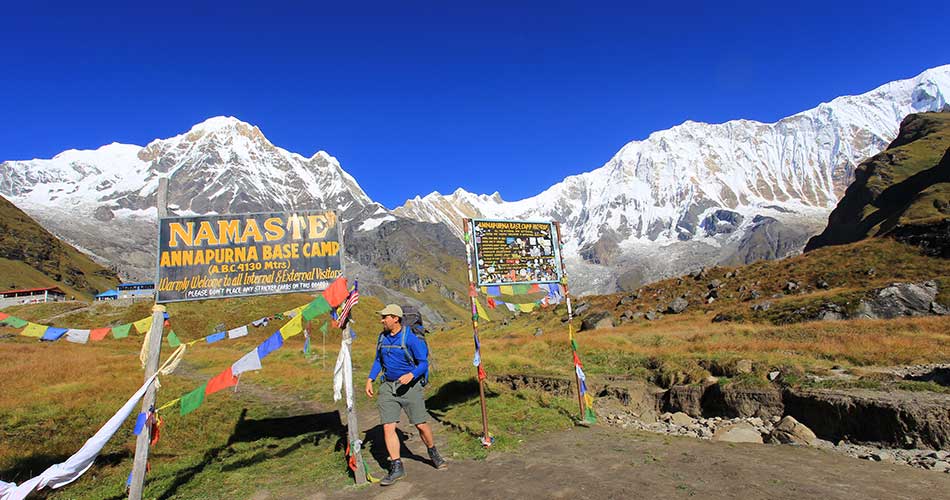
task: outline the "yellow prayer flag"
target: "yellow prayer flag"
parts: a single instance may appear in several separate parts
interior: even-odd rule
[[[147,317],[133,323],[136,330],[143,334],[147,334],[151,327],[152,319],[151,317]]]
[[[44,335],[48,327],[44,325],[36,324],[31,322],[27,324],[27,325],[21,333],[22,335],[31,337],[40,338]]]
[[[527,313],[533,311],[536,305],[535,303],[521,303],[523,304],[518,304],[518,306],[521,312],[523,312]]]
[[[286,339],[301,333],[303,329],[302,323],[303,315],[297,315],[280,329],[281,335],[283,339]]]
[[[593,398],[590,393],[589,391],[588,391],[584,393],[584,398],[586,406],[586,407],[591,408],[593,407]]]
[[[477,299],[475,301],[477,313],[479,318],[487,321],[491,321],[491,319],[488,315],[486,310]]]
[[[510,285],[501,285],[499,288],[501,294],[510,296],[514,295],[513,287]]]

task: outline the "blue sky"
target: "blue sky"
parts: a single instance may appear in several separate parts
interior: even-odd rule
[[[176,135],[211,116],[231,115],[258,126],[275,145],[308,156],[321,149],[335,155],[372,198],[391,208],[413,196],[462,188],[479,193],[499,191],[507,201],[531,196],[570,175],[598,168],[626,143],[689,120],[715,123],[740,118],[771,122],[841,95],[862,93],[888,81],[911,77],[930,67],[950,63],[950,2],[805,2],[775,6],[759,1],[721,6],[714,2],[655,2],[651,8],[632,2],[409,2],[327,2],[105,3],[7,2],[0,37],[0,96],[0,161],[50,157],[68,148],[92,149],[111,142],[140,144]]]

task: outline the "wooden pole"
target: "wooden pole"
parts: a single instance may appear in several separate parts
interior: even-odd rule
[[[471,219],[463,219],[463,224],[466,242],[467,259],[469,283],[469,292],[472,315],[473,337],[476,343],[478,342],[478,325],[476,320],[477,312],[476,303],[477,297],[470,291],[475,289],[475,280],[472,263],[474,250],[472,240],[474,237],[470,230]],[[487,447],[491,445],[491,439],[489,435],[488,426],[487,410],[484,386],[484,381],[480,375],[482,371],[481,364],[481,359],[479,356],[479,363],[476,367],[476,378],[479,384],[479,391],[483,431],[482,444]]]
[[[141,500],[142,496],[151,440],[151,425],[146,425],[137,437],[133,468],[129,491],[129,500]],[[163,333],[165,307],[156,303],[153,307],[152,323],[148,337],[148,355],[144,376],[146,381],[158,371]],[[157,195],[158,218],[167,217],[167,196],[168,178],[162,175],[159,180]],[[147,414],[154,409],[157,390],[154,383],[147,389],[142,402],[142,412]],[[158,282],[158,276],[156,267],[156,286]],[[156,288],[156,301],[158,291]]]
[[[562,274],[562,285],[563,283],[568,316],[568,328],[573,329],[573,315],[572,306],[567,283],[567,272],[564,264],[562,235],[559,222],[554,222],[556,230]],[[581,422],[585,422],[585,405],[581,389],[581,383],[580,378],[575,368],[574,372],[577,389],[577,395],[579,407],[579,416]],[[572,343],[572,355],[576,351]]]

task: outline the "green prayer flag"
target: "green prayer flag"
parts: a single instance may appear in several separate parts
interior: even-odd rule
[[[592,408],[588,407],[585,410],[585,420],[586,422],[591,424],[596,423],[597,420]]]
[[[27,326],[28,322],[20,318],[12,316],[10,316],[0,322],[1,323],[9,326],[13,328],[22,328]]]
[[[184,416],[198,408],[203,403],[207,384],[207,381],[206,383],[181,397],[180,408],[180,415]]]
[[[514,295],[521,295],[529,293],[530,285],[522,284],[516,284],[512,286]]]
[[[111,328],[114,339],[119,339],[128,337],[132,324],[131,323],[122,325]]]
[[[328,313],[331,309],[330,305],[324,297],[320,295],[309,304],[302,312],[303,317],[306,321],[310,321],[314,318],[323,314]]]
[[[181,345],[181,341],[177,336],[174,331],[170,330],[167,339],[168,343],[171,348],[176,348]]]
[[[324,322],[321,326],[320,329],[321,333],[325,335],[325,333],[326,335],[328,330],[329,324],[328,322]]]
[[[571,343],[573,351],[577,351],[578,349],[578,347],[575,340],[573,339],[571,339]]]

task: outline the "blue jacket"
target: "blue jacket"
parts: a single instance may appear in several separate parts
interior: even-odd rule
[[[428,368],[428,354],[426,344],[410,331],[406,326],[402,331],[395,334],[387,332],[381,335],[382,346],[389,346],[393,348],[377,348],[377,355],[368,377],[371,380],[375,380],[382,370],[386,381],[394,381],[404,374],[411,372],[415,380],[425,374]],[[400,347],[404,333],[406,337],[406,346],[415,361],[414,366]]]

